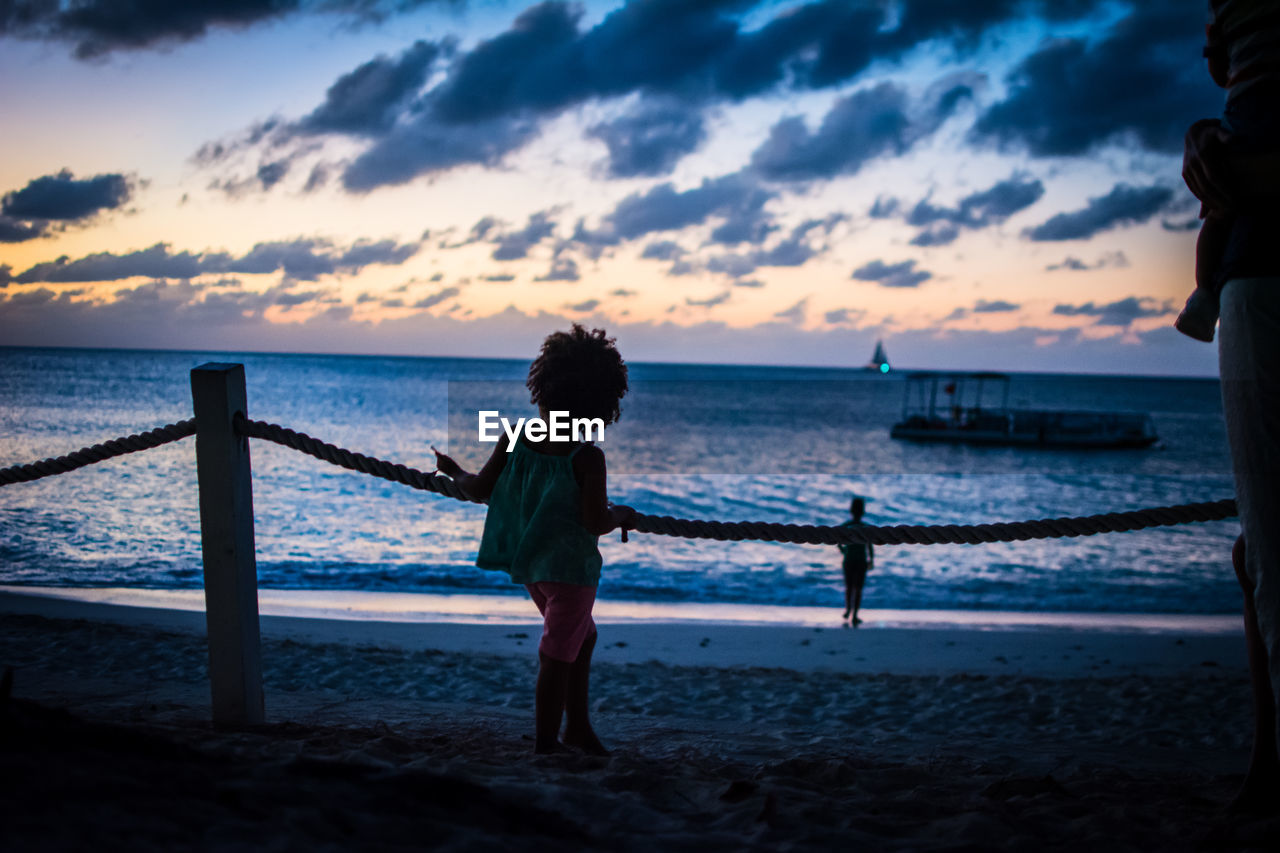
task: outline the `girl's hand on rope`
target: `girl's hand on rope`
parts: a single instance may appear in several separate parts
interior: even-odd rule
[[[621,542],[628,542],[627,531],[630,529],[634,529],[635,525],[636,512],[632,507],[624,505],[616,505],[610,504],[610,510],[615,526],[621,530]]]
[[[437,470],[453,479],[457,479],[460,474],[464,473],[459,464],[448,455],[440,452],[432,445],[431,449],[436,455],[436,466]]]

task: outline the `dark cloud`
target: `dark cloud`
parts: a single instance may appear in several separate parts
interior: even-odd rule
[[[731,297],[731,291],[727,290],[706,299],[698,300],[690,298],[685,298],[686,305],[693,307],[701,307],[710,308],[725,302]]]
[[[848,218],[842,214],[833,214],[822,219],[807,220],[794,227],[788,236],[769,247],[754,249],[745,253],[731,253],[710,257],[705,266],[708,271],[724,273],[734,278],[741,278],[753,272],[759,267],[798,267],[826,250],[826,245],[814,246],[810,240],[810,233],[820,229],[825,236],[838,224]]]
[[[754,4],[740,0],[706,0],[694,4],[679,0],[632,0],[586,31],[578,30],[579,10],[563,2],[544,2],[522,11],[509,30],[479,44],[457,60],[440,88],[436,110],[443,121],[470,122],[518,112],[550,113],[594,97],[616,96],[640,89],[668,91],[681,85],[734,42],[738,26],[729,14]]]
[[[544,276],[535,278],[534,281],[578,281],[580,277],[577,263],[572,258],[560,256],[554,259],[548,273]]]
[[[908,243],[922,247],[929,247],[949,245],[958,238],[960,230],[954,223],[946,222],[937,222],[919,231]]]
[[[422,88],[433,63],[442,53],[439,45],[419,40],[395,58],[380,56],[339,77],[327,90],[324,102],[295,125],[296,131],[306,133],[337,133],[375,136],[383,134],[393,126],[402,106]]]
[[[901,204],[898,199],[890,196],[878,196],[868,213],[873,218],[882,219],[894,217],[900,212]]]
[[[793,305],[786,309],[775,312],[774,317],[792,323],[797,324],[801,323],[805,320],[808,302],[807,297],[800,300]]]
[[[1131,138],[1150,151],[1180,153],[1185,129],[1196,118],[1221,113],[1221,98],[1197,60],[1203,40],[1203,4],[1144,3],[1103,37],[1090,40],[1079,38],[1051,40],[1023,61],[1011,76],[1008,96],[985,111],[972,129],[975,138],[1024,148],[1037,157],[1081,155],[1100,145]]]
[[[1174,232],[1181,232],[1194,230],[1198,230],[1203,221],[1196,217],[1192,217],[1185,220],[1179,221],[1174,221],[1165,219],[1161,221],[1161,226],[1164,230]]]
[[[1016,174],[1007,179],[964,197],[954,207],[936,206],[926,199],[919,202],[903,214],[906,222],[921,229],[910,242],[919,246],[937,246],[950,244],[958,237],[961,228],[978,229],[1002,222],[1010,216],[1032,205],[1044,195],[1044,186],[1039,180]],[[883,218],[902,212],[902,207],[896,199],[879,198],[873,206],[871,216]]]
[[[672,183],[662,183],[644,192],[637,192],[623,199],[603,218],[600,229],[592,231],[579,226],[573,239],[589,246],[615,245],[622,240],[631,240],[653,233],[679,229],[704,223],[714,216],[722,221],[711,233],[712,242],[733,245],[743,242],[759,243],[775,228],[763,206],[777,195],[761,187],[746,174],[735,173],[725,176],[704,179],[699,186],[679,192]]]
[[[496,260],[512,260],[526,257],[530,249],[553,233],[556,223],[550,219],[551,211],[541,211],[531,215],[525,227],[519,230],[507,233],[497,239],[497,247],[491,255]]]
[[[492,167],[536,137],[544,120],[588,101],[640,96],[633,112],[589,130],[609,147],[608,173],[617,177],[664,174],[702,142],[706,133],[702,116],[708,107],[777,89],[810,90],[845,84],[878,59],[896,60],[921,44],[938,41],[965,51],[977,45],[987,28],[1014,20],[1082,18],[1102,0],[1010,0],[964,4],[927,0],[882,4],[827,0],[779,7],[759,0],[629,0],[587,28],[577,4],[548,0],[522,10],[507,29],[462,51],[420,42],[398,57],[377,57],[335,80],[322,104],[290,128],[291,133],[336,133],[369,140],[371,145],[344,168],[342,186],[360,193],[466,165]],[[909,99],[897,87],[879,87],[844,97],[814,132],[796,117],[779,123],[752,162],[773,180],[810,180],[855,172],[870,158],[904,151],[933,132],[982,82],[978,74],[964,74],[943,79],[919,99]],[[442,79],[422,94],[433,60],[447,53],[450,59]],[[371,6],[367,0],[336,1],[320,5],[354,11]],[[379,18],[396,4],[376,4]]]
[[[1040,225],[1028,230],[1027,235],[1032,241],[1056,241],[1084,239],[1117,226],[1144,223],[1156,215],[1174,199],[1174,192],[1166,186],[1135,187],[1125,184],[1117,184],[1107,195],[1090,198],[1086,208],[1058,214]]]
[[[970,94],[976,82],[971,74],[946,79],[916,103],[912,103],[906,91],[897,85],[888,82],[855,92],[839,100],[825,116],[817,129],[811,132],[801,117],[789,117],[774,125],[767,140],[751,155],[752,168],[767,179],[779,181],[807,181],[857,173],[870,159],[886,154],[900,155],[934,131],[954,110],[959,101],[958,92]]]
[[[65,169],[58,173],[33,179],[24,188],[5,194],[0,202],[0,213],[15,220],[37,220],[70,222],[85,220],[107,210],[117,209],[128,202],[133,190],[133,181],[121,174],[103,174],[84,179],[76,179],[70,171]]]
[[[564,306],[573,312],[589,312],[595,310],[600,304],[599,299],[590,299],[577,303]]]
[[[6,217],[0,215],[0,243],[15,243],[28,241],[43,236],[48,226],[44,223],[26,223]]]
[[[435,173],[466,165],[496,166],[509,153],[533,139],[538,130],[537,121],[519,116],[502,116],[482,122],[461,124],[446,124],[439,122],[428,112],[417,112],[408,122],[399,124],[348,164],[342,174],[342,185],[348,192],[366,192],[382,186],[403,184],[421,175]]]
[[[1103,326],[1129,326],[1135,319],[1163,316],[1173,313],[1175,308],[1169,303],[1159,303],[1152,299],[1144,297],[1140,298],[1131,296],[1108,304],[1098,305],[1091,301],[1080,305],[1058,304],[1053,309],[1054,314],[1066,316],[1087,316],[1096,317],[1096,324]]]
[[[516,277],[512,274],[493,274],[480,277],[480,280],[495,283],[503,283],[513,281]]]
[[[853,272],[852,277],[857,280],[873,282],[885,287],[898,288],[913,288],[933,277],[931,272],[915,268],[916,260],[910,259],[892,264],[888,264],[878,259],[867,263]]]
[[[377,20],[440,0],[179,0],[77,0],[68,4],[51,0],[8,0],[0,4],[0,36],[72,43],[77,59],[94,59],[115,51],[160,48],[198,40],[214,29],[241,29],[304,11],[336,14],[354,21]]]
[[[12,280],[12,267],[7,264],[0,264],[0,289],[6,288]]]
[[[1129,261],[1123,252],[1115,251],[1101,256],[1094,264],[1089,264],[1073,256],[1068,256],[1058,263],[1045,266],[1046,271],[1068,270],[1073,271],[1085,271],[1110,267],[1120,268],[1129,266]]]
[[[1016,304],[1001,300],[988,301],[979,299],[973,307],[974,313],[1000,313],[1016,311],[1021,307],[1020,304]]]
[[[826,0],[778,9],[759,0],[630,0],[586,29],[578,5],[550,0],[525,8],[507,30],[453,55],[443,79],[420,97],[410,95],[421,82],[422,61],[375,59],[336,82],[324,104],[308,117],[312,129],[372,138],[374,143],[345,169],[343,186],[357,193],[466,165],[493,166],[537,136],[543,120],[588,101],[640,95],[636,111],[590,130],[610,148],[609,173],[616,176],[659,175],[699,145],[705,134],[702,115],[707,107],[780,88],[808,90],[843,84],[878,59],[895,59],[922,43],[938,39],[964,49],[974,44],[985,27],[1070,6],[1073,18],[1087,13],[1095,2],[1007,2],[964,4],[908,0],[886,18],[885,5]],[[847,97],[813,133],[797,118],[780,123],[755,160],[758,168],[775,180],[806,180],[856,172],[868,158],[905,150],[928,135],[970,95],[981,78],[969,73],[942,80],[919,100],[908,100],[898,89],[874,89]],[[748,12],[771,14],[757,29],[745,29]]]
[[[641,259],[673,260],[685,254],[685,250],[678,244],[673,241],[658,241],[647,245],[641,253]]]
[[[427,296],[414,303],[413,307],[417,309],[428,309],[444,301],[459,295],[461,291],[458,287],[451,287],[444,288],[433,294]]]
[[[595,125],[588,130],[587,136],[603,141],[608,149],[607,174],[612,177],[660,176],[669,173],[682,157],[696,150],[707,137],[700,109],[696,106],[673,99],[657,102],[643,101],[636,110],[612,121]]]
[[[707,260],[705,266],[706,270],[717,273],[722,273],[734,278],[742,277],[753,273],[757,268],[757,264],[751,255],[730,253],[711,257]],[[690,272],[696,271],[695,267]]]
[[[842,308],[828,311],[824,313],[824,320],[827,324],[838,325],[854,323],[866,313],[858,309]]]
[[[61,283],[113,281],[136,277],[164,279],[188,279],[212,273],[267,274],[282,271],[288,279],[313,280],[322,275],[354,274],[366,266],[374,264],[396,265],[403,262],[418,251],[418,244],[398,244],[393,240],[373,241],[361,240],[344,249],[322,240],[305,239],[259,243],[242,256],[234,257],[224,252],[193,253],[188,251],[172,253],[166,243],[158,243],[149,248],[119,255],[109,252],[96,253],[72,260],[64,256],[54,261],[36,264],[13,278],[18,283],[50,282]]]

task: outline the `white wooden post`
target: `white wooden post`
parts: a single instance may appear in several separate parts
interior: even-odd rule
[[[237,415],[248,415],[244,367],[240,364],[207,363],[190,371],[196,428],[196,448],[213,723],[242,725],[264,723],[250,456],[247,438],[236,434],[232,423]]]

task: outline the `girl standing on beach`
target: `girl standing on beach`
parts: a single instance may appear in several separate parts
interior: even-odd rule
[[[502,439],[478,475],[466,472],[450,457],[436,451],[438,470],[454,479],[466,494],[490,503],[476,563],[482,568],[507,570],[514,582],[523,584],[545,620],[539,647],[539,671],[535,693],[535,752],[544,753],[564,751],[567,744],[593,754],[608,754],[589,722],[588,688],[591,657],[598,636],[592,614],[602,563],[597,537],[632,524],[634,509],[608,503],[605,455],[595,444],[529,438],[527,432],[514,440]],[[589,331],[575,323],[571,331],[550,334],[531,366],[526,383],[545,423],[552,412],[568,412],[570,418],[600,418],[607,426],[620,416],[619,402],[628,389],[627,368],[612,339],[599,329]],[[558,738],[562,719],[567,717],[563,739]]]

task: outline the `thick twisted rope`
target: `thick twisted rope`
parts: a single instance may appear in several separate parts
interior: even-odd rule
[[[31,481],[45,477],[64,473],[122,455],[156,447],[193,435],[196,430],[195,419],[188,419],[137,434],[122,437],[81,449],[63,456],[0,469],[0,486]]]
[[[757,540],[827,545],[848,544],[965,544],[1081,536],[1134,530],[1152,527],[1227,519],[1236,516],[1235,501],[1225,500],[1089,516],[973,525],[822,526],[753,522],[723,522],[637,514],[632,530],[643,533],[724,541]],[[276,442],[339,466],[461,500],[482,503],[466,495],[450,478],[353,452],[275,424],[243,419],[237,421],[237,429],[244,435]]]
[[[463,492],[452,479],[436,473],[428,473],[400,464],[390,462],[348,450],[276,424],[237,417],[236,428],[242,435],[272,441],[343,468],[400,483],[417,489],[444,495],[459,500],[480,503]]]

